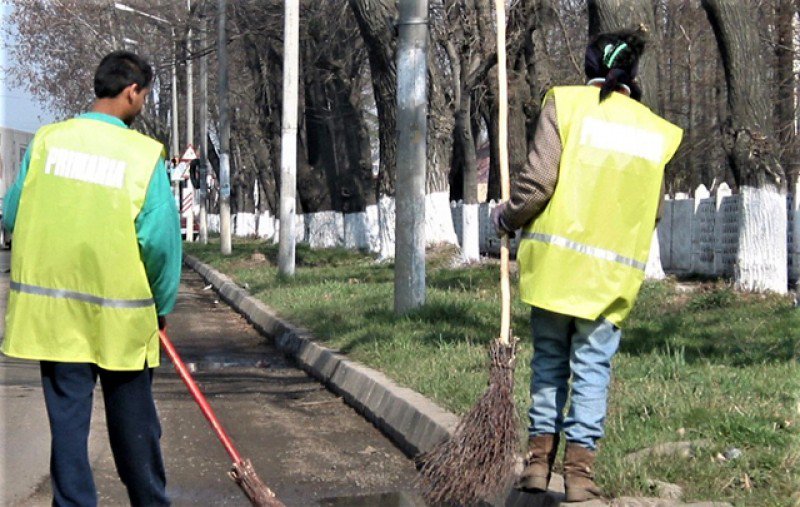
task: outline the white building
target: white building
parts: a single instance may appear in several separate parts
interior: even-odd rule
[[[2,220],[2,213],[3,199],[8,188],[13,184],[19,169],[19,167],[28,146],[34,137],[33,133],[21,131],[0,126],[0,225]],[[5,246],[6,240],[4,232],[1,225],[0,226],[0,248]]]
[[[35,135],[31,133],[3,127],[0,127],[0,202],[6,191],[13,183],[26,150]]]

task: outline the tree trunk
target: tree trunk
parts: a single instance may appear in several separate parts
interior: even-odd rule
[[[765,77],[767,73],[762,52],[755,8],[751,2],[726,0],[703,0],[702,4],[714,31],[723,62],[728,93],[728,118],[724,133],[724,145],[735,181],[739,187],[742,200],[739,239],[735,277],[736,286],[741,290],[752,292],[772,291],[784,294],[787,290],[787,221],[784,172],[779,160],[772,128],[772,109]]]
[[[529,75],[535,71],[535,60],[530,53],[533,47],[531,40],[535,29],[542,26],[541,11],[549,8],[549,2],[542,0],[523,0],[512,4],[508,14],[507,40],[508,82],[508,143],[510,172],[512,180],[517,168],[527,159],[529,143],[533,135],[530,127],[535,125],[539,112],[539,97],[530,85],[538,81]],[[490,72],[485,81],[489,90],[482,104],[482,115],[486,123],[489,137],[491,154],[487,198],[500,200],[500,182],[497,158],[498,151],[497,98],[494,92],[497,88],[497,72]],[[485,38],[493,38],[494,34],[486,33],[485,28],[488,24],[489,14],[487,10],[481,17],[483,19],[481,36]]]
[[[337,154],[334,120],[325,83],[322,79],[318,79],[314,72],[307,70],[303,73],[305,106],[302,110],[304,114],[304,135],[299,149],[306,152],[311,171],[304,171],[303,178],[298,178],[298,186],[300,197],[306,211],[323,211],[340,209],[335,190],[340,179],[340,160]],[[311,55],[307,52],[304,56],[305,61],[311,61]]]
[[[341,79],[336,79],[332,84],[335,91],[336,108],[339,118],[346,119],[336,123],[337,134],[341,141],[342,154],[347,164],[347,172],[344,183],[340,187],[341,210],[345,212],[363,212],[367,206],[376,204],[376,188],[372,173],[369,135],[367,126],[361,111],[360,91],[356,82],[352,79],[346,82]]]
[[[462,259],[466,262],[473,262],[479,260],[480,256],[479,245],[479,208],[477,190],[477,159],[471,119],[472,102],[470,90],[461,85],[467,81],[468,60],[463,57],[457,69],[460,76],[457,82],[456,101],[458,105],[455,118],[455,132],[454,141],[459,147],[459,152],[462,158],[462,194],[463,198],[462,211],[461,237]]]
[[[398,16],[396,2],[392,0],[349,0],[349,4],[354,14],[368,51],[374,98],[378,115],[379,127],[378,132],[380,152],[378,183],[378,199],[379,255],[381,259],[394,258],[395,210],[394,202],[396,171],[396,72],[395,53],[396,45],[394,21]]]
[[[379,121],[380,159],[379,180],[379,194],[393,197],[395,188],[396,141],[395,137],[396,121],[396,78],[395,49],[396,45],[394,20],[397,19],[397,9],[395,0],[348,0],[354,14],[364,41],[368,50],[373,89]]]
[[[776,127],[777,138],[779,145],[783,147],[780,159],[786,173],[789,184],[795,182],[800,172],[800,165],[797,159],[799,155],[795,130],[796,113],[795,98],[795,92],[797,81],[794,71],[793,19],[797,9],[797,0],[777,0],[776,15],[777,42],[775,51],[777,62],[777,99],[775,103],[775,110],[777,122]]]
[[[429,81],[428,85],[427,154],[425,224],[426,245],[442,244],[459,245],[452,219],[450,208],[450,179],[449,174],[452,166],[454,125],[455,121],[453,109],[450,102],[453,91],[452,81],[445,72],[444,40],[437,40],[437,34],[444,31],[432,28],[428,46],[428,59],[427,72]]]

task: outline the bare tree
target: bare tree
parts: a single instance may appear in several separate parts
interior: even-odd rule
[[[782,293],[787,291],[786,209],[785,194],[786,185],[784,171],[780,164],[773,129],[772,109],[769,99],[766,68],[755,6],[753,1],[703,0],[702,4],[716,37],[724,66],[727,86],[729,115],[724,126],[724,145],[733,174],[741,194],[740,232],[735,277],[737,287],[746,291],[771,291]]]
[[[15,0],[10,18],[15,23],[2,28],[7,35],[18,35],[18,44],[11,47],[11,54],[17,65],[4,70],[19,85],[41,101],[49,104],[59,117],[69,117],[87,110],[94,98],[92,80],[95,67],[103,56],[114,50],[127,49],[135,50],[154,64],[155,76],[153,91],[154,99],[147,102],[146,114],[140,116],[137,123],[144,132],[166,143],[169,137],[167,118],[169,102],[170,67],[174,52],[161,50],[171,45],[170,35],[167,27],[154,23],[135,23],[120,18],[131,15],[114,10],[113,4],[106,3],[93,5],[79,0],[63,0],[56,2],[45,2],[34,0]],[[177,22],[177,11],[162,12],[156,2],[155,11]]]

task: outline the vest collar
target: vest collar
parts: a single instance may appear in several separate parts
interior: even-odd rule
[[[595,78],[590,80],[586,83],[588,86],[592,86],[601,87],[605,82],[605,78]],[[622,91],[626,96],[630,96],[631,92],[630,88],[626,85],[622,83],[618,83],[617,87],[622,89]]]
[[[100,121],[127,129],[128,127],[122,120],[114,116],[103,113],[95,112],[87,112],[78,116],[78,118],[83,119],[88,119]]]

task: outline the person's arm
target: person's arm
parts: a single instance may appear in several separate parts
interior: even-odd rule
[[[179,216],[167,177],[163,158],[157,164],[150,182],[142,209],[136,219],[135,224],[142,259],[154,298],[158,315],[163,316],[171,312],[176,302],[180,280],[182,260],[182,249]]]
[[[19,172],[12,186],[7,191],[3,200],[3,225],[8,232],[13,232],[24,182],[27,175],[31,154],[31,150],[33,143],[32,141],[27,148],[20,166]]]
[[[545,207],[553,195],[557,184],[562,150],[562,145],[557,123],[555,100],[547,100],[543,107],[538,120],[532,149],[526,162],[512,180],[510,199],[502,211],[500,218],[503,228],[509,231],[513,231],[522,227],[538,215]]]

